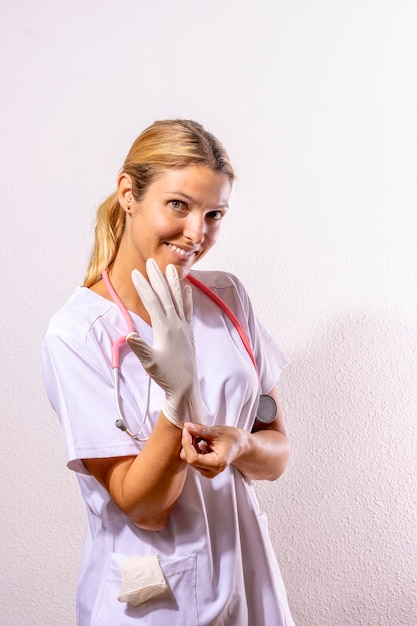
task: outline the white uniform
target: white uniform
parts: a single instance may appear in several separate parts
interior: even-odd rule
[[[267,626],[293,625],[281,576],[269,536],[265,514],[260,511],[253,488],[233,465],[213,479],[204,478],[195,470],[189,469],[183,490],[164,530],[156,532],[141,529],[132,524],[113,502],[108,492],[87,472],[81,459],[113,457],[140,453],[141,445],[115,427],[116,411],[111,364],[111,345],[121,335],[126,335],[126,324],[116,305],[86,288],[79,287],[61,310],[52,317],[46,332],[42,354],[44,379],[49,398],[65,430],[68,466],[76,471],[88,513],[88,523],[78,584],[77,614],[79,626],[162,626]],[[225,424],[251,430],[259,393],[257,374],[232,322],[207,295],[193,286],[194,317],[193,321],[199,377],[207,424]],[[248,296],[239,281],[232,275],[220,272],[195,272],[196,277],[213,289],[232,309],[250,338],[264,394],[274,387],[287,360],[254,316]],[[121,585],[121,568],[127,556],[158,555],[170,591],[137,607],[117,601]],[[120,394],[130,429],[134,430],[139,422],[144,400],[146,376],[137,358],[127,346],[122,349]],[[144,429],[145,437],[149,434],[162,406],[164,392],[152,382],[150,416]],[[134,325],[142,337],[152,345],[152,328],[132,313]]]

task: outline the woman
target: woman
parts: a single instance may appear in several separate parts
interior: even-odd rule
[[[286,360],[255,318],[248,296],[237,278],[225,272],[189,272],[215,243],[228,206],[234,175],[227,153],[219,141],[195,122],[182,119],[155,122],[135,140],[117,180],[117,191],[98,208],[94,248],[84,283],[50,321],[44,339],[42,362],[47,394],[64,427],[69,467],[76,471],[89,516],[77,593],[78,624],[120,626],[165,624],[187,626],[232,626],[293,625],[284,588],[266,526],[251,485],[251,479],[275,480],[284,471],[288,458],[288,440],[275,386]],[[256,370],[230,318],[203,290],[204,284],[227,304],[248,336],[256,365]],[[260,388],[276,401],[269,423],[257,419]],[[120,346],[120,373],[115,400],[111,355],[114,343]],[[126,334],[128,346],[117,341]]]

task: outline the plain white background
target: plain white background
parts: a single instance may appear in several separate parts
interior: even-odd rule
[[[2,204],[1,391],[1,625],[74,626],[75,584],[86,517],[74,475],[66,469],[62,432],[45,396],[40,370],[40,348],[46,321],[82,281],[92,241],[95,209],[114,188],[118,171],[135,136],[156,119],[182,117],[197,119],[224,142],[239,175],[220,241],[200,266],[236,272],[248,289],[258,316],[292,360],[279,385],[292,444],[292,460],[284,477],[274,484],[260,483],[257,487],[267,517],[297,626],[415,626],[417,622],[416,575],[417,237],[416,6],[413,0],[309,1],[107,0],[3,0],[0,7],[1,153],[0,175]]]

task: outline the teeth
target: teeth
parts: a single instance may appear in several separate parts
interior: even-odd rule
[[[174,251],[182,256],[187,257],[189,257],[193,255],[194,253],[194,251],[188,251],[188,252],[172,244],[168,244],[168,247]]]

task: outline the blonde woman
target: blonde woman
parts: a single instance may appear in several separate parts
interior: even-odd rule
[[[254,315],[248,295],[238,278],[226,272],[193,271],[194,264],[215,244],[228,208],[234,173],[224,146],[198,123],[188,120],[156,121],[135,140],[118,177],[116,192],[98,208],[94,247],[84,283],[48,323],[41,360],[47,394],[64,428],[68,467],[76,472],[89,515],[77,592],[77,622],[79,626],[179,625],[184,626],[289,626],[293,625],[282,580],[263,514],[260,510],[250,480],[277,480],[288,461],[288,441],[275,385],[287,361]],[[261,411],[260,395],[269,408]]]

